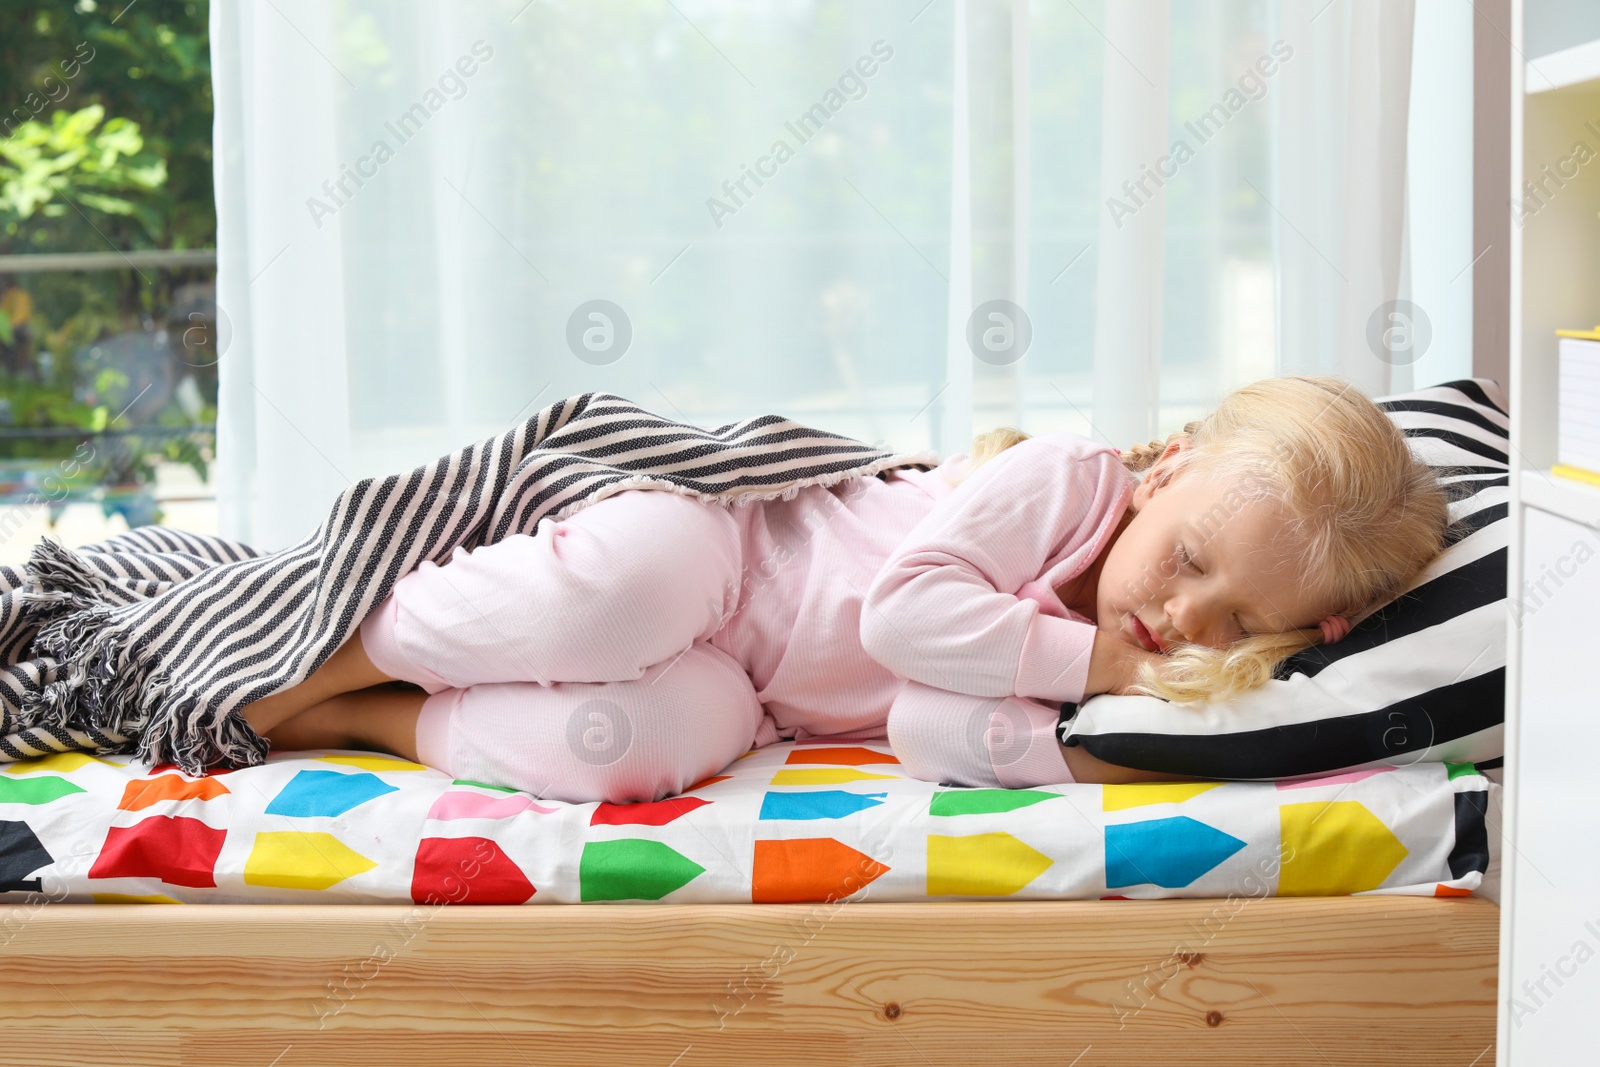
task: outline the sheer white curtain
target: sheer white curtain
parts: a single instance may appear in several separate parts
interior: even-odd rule
[[[222,533],[271,550],[303,537],[350,481],[419,464],[504,429],[558,397],[599,388],[706,426],[775,410],[897,449],[965,450],[973,432],[997,425],[1077,430],[1125,447],[1200,414],[1231,385],[1276,372],[1337,372],[1378,393],[1411,372],[1407,363],[1375,356],[1364,338],[1371,312],[1409,289],[1406,145],[1413,0],[1076,0],[1071,4],[1001,0],[618,0],[602,3],[513,0],[213,0],[220,303],[233,331],[220,365],[219,494]]]
[[[1389,390],[1391,366],[1410,364],[1375,359],[1367,334],[1373,311],[1410,293],[1401,271],[1405,235],[1407,140],[1414,0],[1327,4],[1327,0],[1287,0],[1281,5],[1279,37],[1297,43],[1295,56],[1283,64],[1275,205],[1281,213],[1275,244],[1279,282],[1280,336],[1279,367],[1286,373],[1340,372],[1371,394]]]

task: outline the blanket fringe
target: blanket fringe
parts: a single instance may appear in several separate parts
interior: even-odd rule
[[[85,723],[100,731],[137,739],[136,759],[153,764],[174,761],[187,775],[198,776],[220,760],[237,767],[263,763],[269,746],[238,714],[218,724],[215,712],[197,694],[177,692],[169,672],[153,667],[143,649],[120,632],[116,612],[96,595],[106,587],[97,571],[77,553],[46,536],[35,547],[26,566],[36,586],[23,593],[42,622],[32,642],[37,651],[57,659],[58,678],[24,697],[20,721],[25,726],[81,727]]]
[[[541,517],[540,522],[564,520],[596,502],[624,491],[643,488],[666,491],[715,504],[726,505],[776,500],[791,501],[802,491],[813,486],[827,487],[859,477],[871,477],[886,469],[917,465],[937,467],[941,461],[937,451],[892,454],[856,467],[797,480],[783,490],[731,489],[708,493],[676,483],[659,475],[637,474],[620,478],[586,494],[578,496]]]

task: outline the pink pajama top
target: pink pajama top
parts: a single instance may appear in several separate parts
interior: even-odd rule
[[[755,746],[783,738],[843,735],[888,738],[910,774],[933,780],[1018,787],[1071,780],[1055,738],[1059,703],[1083,699],[1096,624],[1065,607],[1053,590],[1087,569],[1109,542],[1137,483],[1115,450],[1068,431],[1034,435],[994,456],[957,487],[944,477],[965,470],[966,455],[952,456],[933,471],[895,470],[887,481],[871,476],[803,490],[794,498],[735,505],[746,563],[740,609],[709,640],[746,667],[766,711]],[[1005,731],[987,729],[996,714]]]

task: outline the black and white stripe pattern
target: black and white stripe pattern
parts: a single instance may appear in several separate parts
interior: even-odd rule
[[[1278,780],[1325,775],[1354,769],[1441,759],[1497,767],[1503,756],[1509,518],[1509,418],[1495,382],[1472,378],[1377,400],[1406,434],[1412,448],[1452,490],[1450,544],[1407,591],[1358,622],[1341,642],[1304,651],[1281,664],[1275,680],[1233,699],[1202,705],[1176,705],[1144,696],[1101,696],[1062,708],[1059,733],[1067,744],[1081,744],[1093,755],[1112,764],[1204,778]]]
[[[35,547],[25,570],[0,566],[0,762],[64,751],[131,752],[147,763],[173,762],[192,775],[218,764],[246,766],[262,762],[268,747],[237,712],[245,705],[304,679],[344,642],[401,577],[425,559],[445,564],[456,547],[474,548],[535,529],[544,518],[559,520],[606,496],[632,488],[664,489],[721,503],[794,497],[801,489],[906,467],[928,470],[939,464],[936,452],[895,453],[771,414],[709,430],[661,417],[616,394],[590,391],[553,403],[517,427],[402,474],[360,480],[338,496],[319,528],[293,547],[264,554],[235,541],[158,526],[141,527],[73,551],[46,537]]]

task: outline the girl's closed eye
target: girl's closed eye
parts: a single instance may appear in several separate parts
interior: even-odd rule
[[[1200,566],[1185,543],[1180,541],[1177,546],[1182,564],[1198,575],[1204,575],[1205,571]],[[1240,616],[1236,613],[1230,616],[1230,621],[1237,636],[1240,640],[1254,635],[1244,625]]]

